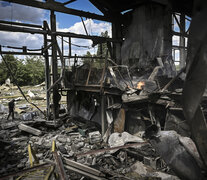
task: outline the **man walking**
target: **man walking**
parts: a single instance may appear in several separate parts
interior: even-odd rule
[[[14,114],[15,102],[14,104],[15,100],[14,98],[13,100],[12,100],[8,103],[9,111],[9,116],[8,114],[7,121],[12,113],[12,120],[14,120]]]

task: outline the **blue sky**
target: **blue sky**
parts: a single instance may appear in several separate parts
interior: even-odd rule
[[[43,20],[47,20],[49,25],[49,19],[50,11],[45,10],[41,9],[24,6],[3,1],[0,0],[0,20],[14,21],[30,23],[35,24],[42,24]],[[9,46],[26,46],[31,49],[39,49],[43,44],[43,39],[41,35],[35,35],[22,33],[0,32],[0,45]],[[55,12],[56,15],[57,29],[59,31],[71,32],[79,34],[86,34],[80,17],[61,13]],[[89,19],[83,18],[87,28],[88,33],[91,35],[98,35],[107,30],[111,35],[111,24],[107,22],[100,21]],[[87,0],[77,0],[69,4],[66,7],[85,11],[102,15],[102,13],[92,4]],[[84,48],[80,48],[73,46],[72,49],[72,54],[82,55],[89,51],[93,54],[96,52],[96,48],[92,48],[88,49]],[[72,43],[90,47],[92,44],[91,40],[72,39]],[[179,45],[179,40],[178,36],[173,36],[173,45]],[[180,31],[178,26],[175,21],[175,31]],[[68,0],[57,0],[60,2],[65,2]],[[188,28],[190,23],[188,21],[186,28]],[[68,51],[66,48],[66,53]]]
[[[14,3],[10,3],[0,0],[0,20],[15,21],[42,25],[43,20],[47,20],[48,24],[50,23],[49,19],[50,15],[50,11],[37,8],[34,8],[26,6],[19,5]],[[43,44],[43,39],[41,35],[34,35],[22,33],[0,32],[0,45],[9,46],[26,46],[31,49],[36,49],[40,48]],[[61,13],[55,12],[56,16],[57,28],[58,31],[71,32],[79,34],[86,34],[80,17]],[[88,31],[90,35],[99,35],[107,30],[110,35],[111,31],[111,24],[107,22],[100,21],[89,19],[83,18],[85,23]],[[102,14],[96,7],[87,0],[78,0],[71,3],[66,6],[66,7],[85,11],[98,14]],[[89,50],[93,54],[97,51],[93,48],[89,49],[84,48],[72,47],[72,51],[73,55],[75,54],[82,55],[87,53],[85,52]],[[72,39],[72,43],[87,46],[91,46],[92,44],[91,40],[76,39]],[[66,2],[66,0],[59,0],[59,2]],[[66,44],[65,47],[69,47]],[[66,48],[66,53],[68,51]]]
[[[87,0],[78,0],[74,2],[73,2],[66,6],[67,7],[69,8],[81,10],[98,14],[102,15],[102,13],[91,3]],[[61,13],[56,13],[56,17],[58,22],[59,22],[60,26],[58,27],[63,28],[65,28],[69,26],[71,26],[77,22],[81,21],[80,20],[80,17],[71,15],[69,15]],[[65,2],[65,0],[59,0],[59,2]],[[100,21],[96,21],[94,22],[98,22]]]

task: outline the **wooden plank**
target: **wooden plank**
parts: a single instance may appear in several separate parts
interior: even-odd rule
[[[81,16],[94,19],[105,21],[112,22],[112,19],[113,18],[100,15],[93,13],[83,11],[69,8],[65,7],[64,4],[57,2],[47,1],[49,2],[42,2],[34,0],[24,1],[26,0],[4,0],[2,1],[6,1],[23,5],[39,8],[49,10],[51,10],[63,13],[79,16]]]
[[[86,39],[97,40],[103,42],[109,41],[110,42],[120,42],[122,41],[118,39],[108,38],[97,36],[90,36],[79,34],[67,32],[52,32],[54,33],[48,32],[45,30],[36,29],[19,27],[15,26],[11,26],[2,24],[0,24],[0,31],[18,32],[21,32],[35,34],[45,34],[52,35],[52,34],[60,36],[67,37],[77,38]]]

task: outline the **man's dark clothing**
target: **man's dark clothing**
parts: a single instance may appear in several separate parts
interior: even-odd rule
[[[9,114],[7,118],[7,121],[12,113],[12,121],[14,118],[14,109],[15,105],[14,100],[10,101],[8,104],[9,110]]]

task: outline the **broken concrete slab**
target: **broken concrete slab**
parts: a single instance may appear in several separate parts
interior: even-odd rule
[[[188,152],[185,148],[180,142],[179,139],[179,135],[174,131],[158,131],[160,132],[153,131],[151,135],[150,142],[155,149],[157,153],[161,156],[166,163],[168,165],[169,165],[176,174],[176,175],[182,179],[187,179],[191,180],[196,179],[203,179],[203,174],[202,176],[201,170],[193,156],[190,154]]]
[[[18,125],[17,124],[16,122],[11,122],[7,123],[1,124],[1,128],[4,129],[9,129],[14,127]]]
[[[145,142],[142,138],[135,136],[132,135],[126,132],[122,132],[124,133],[115,133],[111,134],[111,136],[109,138],[108,142],[110,146],[111,147],[122,146],[129,142]]]
[[[0,113],[2,113],[3,114],[8,112],[6,108],[3,104],[0,104]]]
[[[20,124],[19,126],[18,124],[18,128],[21,130],[35,135],[38,136],[42,135],[42,131],[41,131],[37,129],[24,124]]]
[[[97,131],[89,133],[89,139],[91,144],[97,143],[101,141],[102,139],[101,135],[99,131]]]
[[[149,166],[144,165],[142,162],[137,161],[137,162],[130,167],[131,171],[131,172],[127,174],[127,176],[132,178],[132,179],[136,178],[135,179],[139,177],[140,178],[150,178],[148,179],[158,178],[164,180],[179,180],[179,178],[175,176],[161,172],[159,172],[155,170]]]

